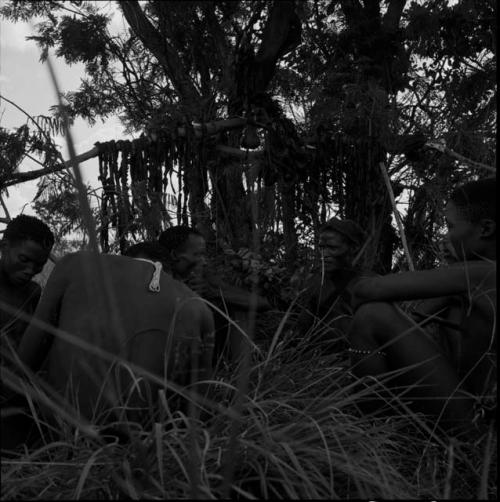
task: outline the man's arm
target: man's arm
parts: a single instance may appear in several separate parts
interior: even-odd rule
[[[71,256],[67,256],[58,263],[51,274],[43,291],[39,302],[32,319],[21,340],[18,351],[18,354],[22,362],[35,371],[39,368],[46,356],[50,348],[53,336],[49,329],[39,325],[36,321],[41,321],[55,327],[58,325],[58,314],[61,301],[70,276],[71,270],[68,263],[71,261]]]
[[[207,283],[209,290],[206,296],[217,297],[222,297],[224,302],[231,307],[236,307],[242,310],[248,310],[250,307],[252,297],[252,293],[240,287],[229,284],[214,274],[208,273],[206,275]],[[259,311],[267,310],[272,307],[266,298],[256,293],[256,310]]]
[[[355,308],[363,303],[374,301],[399,301],[432,298],[462,294],[468,294],[472,295],[477,288],[495,287],[496,267],[496,262],[476,261],[471,261],[439,269],[386,275],[378,277],[362,278],[353,285],[353,301]]]

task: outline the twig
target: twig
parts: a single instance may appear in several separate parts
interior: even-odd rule
[[[3,95],[0,94],[0,99],[2,99],[16,108],[28,117],[45,137],[48,142],[52,144],[52,139],[48,133],[43,129],[31,115],[18,105],[14,102],[8,99]],[[62,163],[63,159],[61,152],[55,148],[56,152]]]
[[[463,156],[450,149],[445,145],[441,143],[435,142],[428,142],[424,144],[426,147],[434,149],[446,154],[460,161],[481,169],[484,169],[496,174],[496,168],[473,160]]]
[[[380,162],[379,164],[389,195],[400,234],[403,245],[404,251],[408,262],[409,270],[414,272],[414,265],[410,254],[408,245],[401,217],[397,208],[395,199],[390,180],[384,163]]]
[[[20,183],[33,180],[43,176],[71,168],[75,162],[79,163],[95,157],[98,155],[98,148],[95,147],[90,150],[82,154],[75,157],[74,159],[63,162],[65,163],[58,164],[49,168],[40,169],[33,171],[12,174],[10,181],[6,182],[3,186],[6,187]]]
[[[6,206],[5,202],[3,198],[3,196],[0,192],[0,201],[6,216],[7,222],[11,220],[11,216],[10,215],[7,207]]]
[[[369,235],[365,241],[365,242],[356,255],[352,262],[352,266],[355,266],[359,260],[360,260],[366,249],[369,243],[372,238],[372,235]]]

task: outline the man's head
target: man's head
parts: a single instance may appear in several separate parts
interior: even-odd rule
[[[5,278],[14,286],[22,286],[30,282],[33,277],[41,271],[47,261],[54,242],[54,237],[48,226],[36,217],[25,215],[19,215],[8,223],[1,241],[0,246],[2,253],[0,261],[0,269]]]
[[[326,271],[331,271],[344,268],[350,268],[355,257],[363,245],[365,238],[364,232],[358,224],[351,220],[341,220],[338,218],[331,218],[320,228],[319,245],[322,263]]]
[[[123,256],[127,256],[133,258],[141,258],[161,262],[168,269],[169,260],[167,250],[157,242],[151,241],[145,241],[133,245],[128,248],[124,253],[123,251]]]
[[[167,250],[173,275],[182,278],[186,278],[192,270],[198,266],[204,266],[206,262],[206,244],[203,235],[195,229],[187,226],[173,226],[162,232],[159,238],[159,244]]]
[[[456,255],[457,260],[466,260],[483,258],[496,259],[496,178],[493,177],[467,183],[457,188],[452,194],[445,210],[445,216],[448,229],[446,239]]]

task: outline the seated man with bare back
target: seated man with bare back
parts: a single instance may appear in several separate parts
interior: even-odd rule
[[[50,385],[75,401],[82,415],[88,419],[98,420],[99,414],[108,410],[124,399],[129,407],[147,408],[154,401],[163,382],[170,382],[182,387],[210,378],[213,343],[213,318],[210,311],[195,293],[163,271],[162,248],[155,242],[141,248],[138,258],[82,252],[66,255],[56,266],[49,279],[34,317],[21,342],[19,349],[20,359],[33,370],[38,370],[46,357],[47,379]],[[136,371],[136,379],[131,377],[129,363],[157,376],[156,381]],[[192,391],[205,392],[201,385],[194,385]],[[96,350],[105,351],[109,356],[101,356]]]
[[[448,230],[447,239],[456,259],[448,266],[433,270],[409,272],[361,279],[353,286],[354,304],[357,308],[350,334],[352,371],[358,376],[382,376],[391,370],[398,373],[389,384],[389,388],[403,390],[405,399],[409,399],[413,408],[430,416],[444,428],[463,427],[478,415],[477,404],[496,387],[496,178],[487,178],[465,184],[454,191],[446,207],[445,213]],[[426,332],[425,323],[414,321],[391,302],[417,299],[428,299],[424,308],[429,321],[439,321],[445,343],[439,344]]]

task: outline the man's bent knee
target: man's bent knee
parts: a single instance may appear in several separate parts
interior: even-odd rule
[[[361,305],[356,311],[354,315],[352,324],[348,336],[351,344],[358,345],[358,344],[365,345],[368,341],[370,346],[378,346],[386,343],[407,327],[400,313],[393,304],[385,302],[370,302]]]
[[[369,302],[361,305],[356,311],[353,318],[353,322],[371,323],[369,324],[382,322],[384,325],[389,320],[395,316],[397,316],[397,310],[392,304],[385,302]]]

